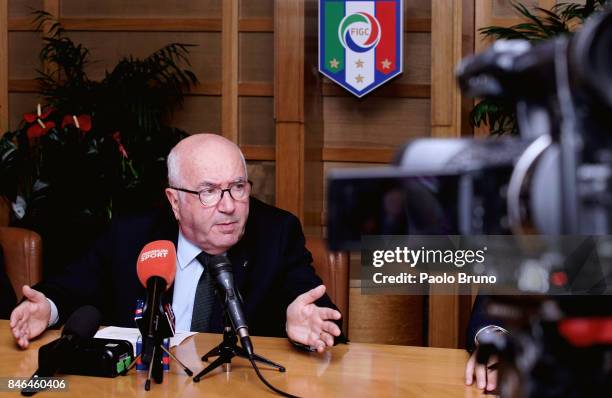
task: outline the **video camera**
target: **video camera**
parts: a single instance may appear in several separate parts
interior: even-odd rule
[[[467,96],[497,98],[515,102],[520,136],[483,139],[418,139],[408,143],[398,153],[392,165],[380,168],[332,170],[328,176],[328,242],[333,250],[360,250],[362,235],[443,235],[538,234],[550,236],[609,235],[612,227],[612,9],[608,9],[588,19],[578,33],[533,45],[525,40],[499,41],[486,51],[463,60],[457,70],[460,87]],[[491,296],[488,312],[504,322],[511,332],[509,336],[501,335],[479,347],[478,360],[484,364],[493,353],[500,358],[500,392],[503,397],[536,397],[595,396],[612,390],[612,296],[552,297],[549,293],[535,296]],[[603,258],[610,259],[610,244],[600,245],[596,238],[589,253],[605,252]],[[553,244],[547,254],[560,253]],[[541,268],[552,274],[556,269],[549,266]],[[541,265],[542,257],[532,259]],[[568,265],[562,258],[557,264]]]

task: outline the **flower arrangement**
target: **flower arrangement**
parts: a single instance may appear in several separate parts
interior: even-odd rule
[[[161,199],[166,179],[165,159],[171,147],[187,133],[167,124],[173,109],[182,104],[185,93],[197,83],[197,78],[189,68],[189,44],[170,43],[143,59],[125,57],[99,81],[89,79],[86,68],[91,54],[88,49],[72,41],[53,16],[43,11],[35,11],[35,21],[39,27],[50,26],[40,53],[41,63],[47,68],[38,72],[39,91],[45,103],[37,105],[34,112],[25,114],[18,128],[5,133],[0,139],[0,196],[6,196],[13,206],[12,222],[43,233],[55,230],[53,223],[66,224],[75,219],[89,219],[104,225],[116,212],[153,205]]]

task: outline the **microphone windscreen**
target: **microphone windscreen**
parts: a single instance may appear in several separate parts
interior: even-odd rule
[[[159,240],[146,244],[140,253],[137,262],[137,274],[140,281],[146,288],[149,277],[157,276],[165,279],[168,289],[174,279],[176,271],[176,250],[173,242],[166,240]]]
[[[79,308],[69,317],[62,331],[62,336],[69,335],[74,335],[80,338],[85,339],[93,337],[99,328],[101,320],[101,314],[99,310],[93,306],[87,305]]]

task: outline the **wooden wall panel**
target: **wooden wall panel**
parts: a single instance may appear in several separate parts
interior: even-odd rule
[[[474,0],[462,0],[462,21],[462,53],[464,56],[474,54],[475,42],[474,44],[476,32],[474,30],[475,17]],[[461,102],[461,136],[474,137],[475,133],[474,129],[471,124],[470,117],[470,113],[474,105],[474,99],[462,95]]]
[[[9,79],[33,79],[39,76],[36,70],[41,68],[41,64],[38,57],[40,49],[42,48],[42,41],[39,32],[9,32],[8,37],[8,51],[9,49],[8,63]]]
[[[432,136],[437,137],[458,137],[462,136],[463,104],[462,97],[457,85],[454,72],[457,64],[464,55],[464,13],[472,13],[472,7],[465,7],[462,0],[437,0],[432,2],[432,26],[437,26],[432,31],[431,50],[432,66],[431,100]],[[428,310],[428,345],[438,347],[457,347],[459,343],[459,296],[442,296],[430,294]]]
[[[273,115],[273,97],[240,97],[239,102],[239,145],[257,145],[274,146],[275,140],[275,131]]]
[[[86,17],[94,15],[98,17],[183,17],[193,18],[195,17],[212,18],[217,18],[221,17],[221,6],[222,0],[200,0],[196,1],[190,0],[106,0],[102,1],[98,0],[61,0],[61,6],[60,10],[63,17]]]
[[[423,323],[424,317],[423,307],[424,297],[420,296],[397,295],[393,296],[371,295],[362,295],[359,285],[359,281],[353,281],[349,293],[349,338],[355,342],[403,345],[424,345]]]
[[[495,17],[515,17],[516,15],[513,7],[512,6],[512,0],[490,0],[492,7],[492,12]],[[538,6],[539,0],[521,0],[520,3],[528,7]]]
[[[239,60],[238,37],[238,4],[233,1],[223,3],[222,14],[221,60],[222,68],[222,99],[221,132],[223,136],[234,142],[238,142],[238,64]]]
[[[439,0],[432,3],[432,25],[437,27],[432,30],[431,51],[432,66],[431,100],[431,114],[432,136],[439,137],[459,137],[461,133],[461,97],[456,82],[454,73],[457,63],[462,59],[462,0]]]
[[[246,17],[252,17],[256,18],[265,17],[274,17],[274,0],[239,0],[239,16],[243,18]]]
[[[430,132],[429,100],[423,99],[395,98],[368,98],[364,100],[348,97],[325,97],[324,103],[325,146],[360,147],[397,147],[410,138],[429,136]]]
[[[431,80],[431,59],[430,55],[431,49],[431,33],[408,33],[404,35],[404,49],[403,53],[404,67],[404,72],[392,81],[396,83],[430,84]]]
[[[304,198],[304,124],[297,122],[277,122],[275,127],[276,133],[276,147],[275,147],[277,166],[276,179],[276,204],[280,207],[294,214],[303,221]]]
[[[98,79],[102,77],[105,70],[114,67],[121,57],[128,55],[141,58],[147,56],[164,45],[174,42],[198,45],[190,48],[190,57],[191,67],[201,82],[221,82],[221,34],[213,32],[196,33],[166,32],[69,32],[69,37],[77,43],[81,43],[90,49],[92,62],[87,68],[90,78]]]
[[[404,12],[405,16],[410,17],[431,17],[431,0],[404,0]]]
[[[306,10],[316,2],[311,1],[299,2],[288,0],[275,0],[275,6],[274,67],[275,73],[274,85],[276,145],[275,149],[277,166],[276,181],[276,205],[295,214],[300,220],[304,220],[304,180],[306,152],[305,137],[305,120],[304,115],[305,101],[304,72],[306,67],[305,52],[306,44],[304,40],[306,20]]]
[[[288,0],[276,0],[275,5],[275,86],[275,117],[278,122],[304,122],[304,106],[303,102],[304,94],[304,6],[303,2]]]
[[[318,59],[318,49],[316,43],[318,43],[318,2],[314,0],[305,1],[304,13],[305,17],[304,28],[304,63],[303,67],[304,79],[304,128],[305,132],[304,143],[304,208],[303,223],[313,229],[318,230],[318,235],[322,235],[321,226],[321,216],[323,209],[323,182],[324,176],[323,172],[322,149],[324,145],[324,133],[323,114],[322,79],[317,69]],[[292,101],[291,97],[285,100]]]
[[[437,347],[448,348],[464,348],[465,346],[467,332],[473,299],[472,295],[443,295],[430,292],[428,303],[428,345]]]
[[[185,99],[183,108],[175,111],[170,123],[174,126],[186,130],[189,134],[204,132],[221,133],[221,102],[220,97],[204,96],[190,96]]]
[[[267,161],[247,161],[247,167],[249,179],[253,182],[253,189],[252,194],[257,198],[269,204],[274,205],[275,201],[275,162]]]
[[[9,130],[13,131],[20,126],[19,125],[23,118],[24,113],[36,112],[37,103],[41,102],[41,98],[37,94],[31,93],[9,93],[8,97],[9,97],[10,110],[9,121]]]
[[[43,0],[8,0],[8,14],[10,18],[17,17],[26,17],[30,19],[32,10],[37,10],[43,8]]]
[[[243,82],[247,81],[268,82],[272,83],[274,79],[274,35],[271,33],[255,33],[250,32],[239,34],[239,81]]]

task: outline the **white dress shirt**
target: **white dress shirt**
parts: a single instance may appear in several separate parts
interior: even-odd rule
[[[203,271],[203,269],[196,257],[202,250],[186,239],[179,230],[177,249],[177,266],[174,287],[172,307],[175,315],[175,329],[178,331],[190,331],[195,295],[198,282]]]
[[[195,295],[198,282],[203,271],[203,269],[196,257],[202,250],[186,239],[179,230],[177,250],[177,255],[176,274],[174,282],[174,287],[172,308],[175,315],[175,329],[178,331],[190,331]],[[55,325],[59,319],[57,307],[53,301],[47,298],[51,306],[51,310],[49,326]]]

